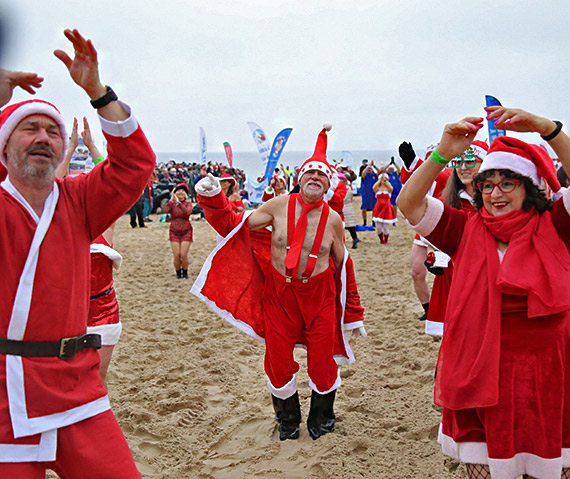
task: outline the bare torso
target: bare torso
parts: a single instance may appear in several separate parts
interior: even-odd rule
[[[285,275],[285,267],[284,263],[287,252],[287,214],[289,199],[289,195],[274,198],[263,205],[249,216],[249,225],[251,230],[256,230],[268,226],[272,226],[271,253],[272,264],[279,273]],[[329,266],[329,259],[332,255],[336,268],[340,267],[344,254],[344,246],[342,221],[337,213],[329,209],[329,213],[315,268],[312,274],[313,276],[326,270]],[[299,278],[305,270],[310,252],[315,238],[323,206],[310,210],[307,216],[308,223],[299,262]],[[295,217],[297,223],[303,209],[297,200],[295,211]]]

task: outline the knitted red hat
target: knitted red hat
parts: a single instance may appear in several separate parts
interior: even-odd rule
[[[19,123],[25,118],[31,115],[40,114],[48,116],[54,120],[59,127],[63,142],[63,153],[67,148],[69,140],[65,125],[61,114],[57,108],[51,103],[41,100],[33,99],[11,105],[3,109],[0,115],[0,160],[5,166],[6,160],[4,152],[6,145],[12,133]]]
[[[327,142],[327,133],[325,132],[332,130],[332,125],[329,123],[325,123],[321,131],[318,136],[316,146],[313,155],[302,164],[298,174],[299,181],[306,172],[312,170],[319,170],[326,174],[329,179],[329,185],[336,173],[333,167],[328,163],[326,158]]]
[[[553,161],[549,156],[547,152],[538,145],[529,144],[523,141],[513,137],[502,136],[495,139],[491,145],[488,153],[483,162],[479,172],[495,169],[506,169],[530,178],[535,186],[542,188],[541,178],[545,180],[554,193],[558,192],[562,188],[557,178]]]

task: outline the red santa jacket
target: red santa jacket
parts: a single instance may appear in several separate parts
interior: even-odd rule
[[[3,279],[0,283],[0,337],[29,341],[56,341],[85,333],[90,287],[90,243],[122,215],[141,194],[155,166],[155,156],[145,136],[134,118],[130,117],[126,122],[104,124],[104,131],[108,144],[108,160],[97,165],[89,174],[57,179],[40,219],[18,194],[7,178],[0,186],[0,261],[3,266]],[[85,349],[69,360],[61,360],[55,357],[40,358],[0,355],[0,455],[4,457],[3,445],[28,443],[37,445],[28,449],[10,446],[9,453],[17,460],[47,460],[55,454],[56,429],[96,415],[110,408],[106,391],[99,378],[99,355],[95,349]],[[30,297],[29,312],[15,307],[17,292]]]

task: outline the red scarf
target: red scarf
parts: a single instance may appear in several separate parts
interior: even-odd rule
[[[496,405],[499,397],[498,389],[501,333],[501,308],[502,294],[526,296],[528,303],[528,318],[535,318],[552,315],[570,310],[570,253],[554,227],[550,213],[538,214],[532,211],[519,210],[493,218],[484,208],[479,213],[472,215],[465,225],[460,245],[454,260],[454,273],[446,313],[445,331],[438,360],[435,394],[436,403],[451,409],[461,409]],[[509,244],[501,264],[499,260],[496,239]]]

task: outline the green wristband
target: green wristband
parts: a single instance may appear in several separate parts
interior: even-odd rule
[[[450,160],[444,158],[438,153],[437,149],[434,149],[431,154],[430,156],[433,161],[440,165],[445,166],[449,163]]]
[[[101,156],[95,159],[93,159],[93,162],[95,165],[105,160],[104,156]]]

